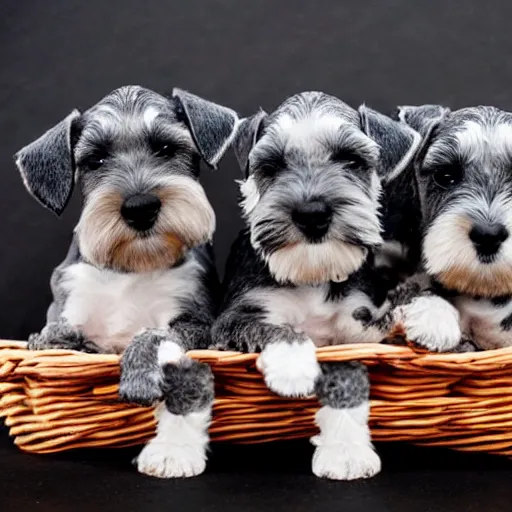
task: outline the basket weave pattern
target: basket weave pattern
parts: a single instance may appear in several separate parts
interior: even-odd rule
[[[512,456],[512,348],[477,353],[457,354],[430,354],[399,346],[360,344],[321,348],[316,351],[320,362],[357,360],[369,366],[372,381],[370,423],[374,441],[406,441],[421,445],[444,446],[466,451],[479,451]],[[92,355],[58,350],[34,352],[26,350],[24,342],[0,341],[0,413],[19,447],[27,452],[48,453],[87,447],[121,447],[141,444],[153,436],[155,425],[152,409],[120,403],[118,399],[119,357],[114,355]],[[210,364],[215,375],[216,393],[213,422],[210,431],[212,440],[252,443],[307,437],[315,434],[314,415],[319,406],[314,398],[298,400],[283,399],[268,391],[255,365],[257,355],[210,351],[191,351],[189,356]]]

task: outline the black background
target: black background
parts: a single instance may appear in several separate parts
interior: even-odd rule
[[[387,112],[399,104],[442,103],[454,108],[477,104],[491,104],[512,110],[512,33],[510,29],[512,3],[507,0],[54,0],[0,0],[0,337],[21,339],[41,328],[50,298],[48,282],[52,268],[63,258],[81,205],[77,196],[59,221],[34,202],[25,191],[12,161],[12,154],[61,119],[74,107],[85,109],[113,89],[125,84],[138,84],[166,93],[176,85],[236,109],[242,115],[249,115],[261,106],[269,111],[293,92],[316,89],[337,95],[355,107],[362,102]],[[84,496],[107,496],[98,500],[114,510],[116,504],[130,510],[158,510],[174,506],[175,490],[188,500],[179,510],[212,510],[216,503],[241,506],[241,510],[281,509],[286,502],[291,510],[313,509],[376,510],[510,510],[511,463],[473,456],[458,458],[449,453],[387,449],[388,472],[369,483],[329,484],[310,477],[307,464],[310,453],[306,445],[300,447],[236,451],[214,448],[214,457],[228,461],[214,467],[214,475],[184,483],[162,484],[136,476],[113,451],[94,458],[56,460],[23,456],[7,446],[0,456],[1,483],[10,491],[7,510],[27,510],[29,505],[56,510],[91,510]],[[216,244],[219,266],[223,265],[231,240],[241,225],[236,204],[238,169],[230,153],[216,173],[205,170],[202,181],[218,215]],[[77,482],[76,487],[61,484],[63,477]],[[249,469],[235,474],[241,459]],[[268,474],[269,464],[278,475]],[[248,461],[259,457],[259,465]]]

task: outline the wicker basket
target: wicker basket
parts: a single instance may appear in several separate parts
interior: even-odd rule
[[[320,362],[358,360],[369,366],[372,381],[371,424],[373,439],[377,441],[406,441],[421,445],[444,446],[459,450],[512,455],[512,348],[477,353],[457,354],[428,354],[404,346],[378,345],[348,345],[317,349]],[[20,448],[28,452],[47,453],[86,447],[122,447],[144,443],[153,435],[155,424],[152,410],[118,402],[119,356],[93,355],[58,350],[35,352],[27,351],[23,342],[0,341],[0,412]],[[293,400],[282,399],[269,392],[255,366],[256,355],[209,351],[192,351],[190,356],[211,364],[216,380],[216,397],[213,423],[210,430],[212,440],[251,443],[306,437],[316,434],[313,418],[318,405],[315,399]]]

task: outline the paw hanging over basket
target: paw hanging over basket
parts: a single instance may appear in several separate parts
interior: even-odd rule
[[[317,353],[320,362],[357,360],[369,366],[372,384],[370,424],[374,441],[405,441],[421,445],[450,447],[457,450],[476,451],[512,456],[512,348],[477,353],[449,354],[418,353],[409,347],[359,344],[321,348]],[[87,447],[122,447],[141,444],[153,436],[155,425],[152,409],[121,403],[118,398],[119,357],[114,355],[93,355],[59,350],[31,352],[23,342],[0,341],[0,413],[19,447],[27,452],[48,453]],[[210,351],[193,351],[188,355],[211,365],[216,379],[216,397],[213,422],[210,431],[212,440],[251,443],[307,437],[315,434],[314,415],[319,406],[315,399],[290,400],[278,397],[268,391],[255,365],[257,355]]]

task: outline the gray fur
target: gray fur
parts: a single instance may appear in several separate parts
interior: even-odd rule
[[[201,411],[208,407],[212,406],[214,398],[214,377],[211,369],[208,364],[185,358],[178,365],[168,364],[163,367],[164,379],[164,395],[166,407],[171,413],[176,414],[186,415],[196,411]]]
[[[100,353],[101,349],[93,342],[87,339],[83,333],[77,328],[69,324],[65,318],[60,318],[56,321],[48,322],[40,333],[35,333],[30,335],[28,341],[28,350],[43,350],[54,349],[71,350],[89,353]]]
[[[319,401],[322,406],[329,406],[335,409],[351,408],[356,407],[369,400],[370,388],[369,378],[367,368],[362,364],[358,362],[343,362],[339,363],[324,363],[320,364],[322,372],[315,385],[315,393]]]
[[[237,351],[245,353],[259,353],[270,343],[277,340],[289,343],[296,342],[306,342],[308,338],[302,333],[298,333],[289,325],[281,325],[277,326],[260,321],[258,317],[263,317],[255,312],[245,314],[239,309],[234,309],[225,313],[214,324],[212,328],[212,338],[215,342],[212,348],[219,350],[228,350]]]
[[[148,329],[136,336],[124,352],[121,359],[121,373],[119,395],[122,400],[146,406],[152,405],[163,399],[163,369],[158,363],[158,349],[161,343],[169,340],[168,332],[155,329]]]
[[[50,284],[53,300],[47,312],[47,322],[55,322],[61,317],[68,294],[66,290],[62,287],[62,282],[65,277],[65,270],[71,266],[81,261],[81,258],[78,244],[74,235],[73,238],[65,258],[54,270],[51,275]]]
[[[243,119],[240,123],[235,139],[234,152],[237,159],[238,163],[244,174],[244,177],[247,177],[247,170],[249,154],[256,142],[258,133],[262,124],[267,116],[266,111],[261,110],[248,118]]]
[[[44,206],[58,215],[62,213],[71,196],[74,182],[74,174],[73,169],[74,165],[70,138],[72,127],[80,115],[79,110],[74,110],[67,117],[36,140],[15,154],[16,163],[21,173],[25,185],[31,194]]]
[[[411,160],[416,139],[412,130],[365,107],[358,112],[336,98],[322,93],[310,92],[296,95],[285,101],[276,111],[265,117],[263,111],[244,121],[234,141],[240,165],[256,183],[261,199],[252,212],[246,215],[251,227],[252,245],[266,258],[286,243],[303,242],[304,238],[290,221],[289,212],[312,198],[320,198],[334,209],[330,231],[331,237],[372,248],[381,243],[380,226],[377,214],[378,191],[371,192],[370,182],[373,173],[392,174],[409,152]],[[283,123],[287,118],[293,124],[311,117],[338,119],[341,127],[336,131],[327,129],[305,147],[291,146]],[[340,190],[345,190],[346,198],[339,198]],[[276,170],[269,177],[268,168]]]
[[[194,138],[194,140],[204,160],[211,166],[215,168],[223,153],[223,147],[227,145],[235,132],[235,128],[238,122],[237,114],[232,110],[203,99],[188,92],[175,88],[172,95],[180,101],[187,119],[187,123]]]
[[[361,118],[361,123],[364,131],[369,136],[378,144],[381,149],[380,154],[380,164],[378,168],[379,175],[386,180],[392,179],[397,172],[402,172],[409,164],[419,144],[420,139],[416,132],[411,129],[407,130],[401,125],[392,119],[376,111],[365,106],[360,106],[359,111]]]
[[[426,137],[431,128],[439,123],[445,116],[449,114],[450,110],[446,107],[439,105],[422,105],[420,106],[403,106],[399,107],[398,112],[399,119],[411,127],[423,137]]]
[[[121,332],[110,332],[120,322],[109,324],[109,318],[80,317],[81,306],[72,306],[84,296],[104,297],[104,284],[134,282],[146,289],[152,283],[156,293],[169,293],[160,299],[175,309],[158,313],[168,325],[164,328],[148,325],[128,335],[127,347],[121,359],[120,397],[146,406],[165,399],[175,410],[190,412],[196,407],[203,407],[214,398],[212,380],[208,367],[181,358],[179,371],[159,364],[158,351],[162,341],[172,341],[185,351],[206,348],[211,344],[210,331],[218,298],[218,282],[210,239],[214,223],[213,212],[198,183],[200,157],[214,167],[230,144],[238,122],[236,112],[179,89],[169,98],[138,86],[126,86],[112,92],[82,114],[76,111],[16,155],[18,165],[28,189],[43,205],[60,214],[69,199],[75,177],[84,201],[84,209],[66,257],[54,271],[51,280],[53,300],[47,314],[47,324],[41,332],[30,337],[29,347],[36,350],[54,348],[93,352],[118,352],[120,347],[103,345],[105,340],[91,341],[104,326],[104,335],[122,336],[124,327],[117,327]],[[136,231],[124,218],[123,209],[126,200],[140,194],[160,194],[161,208],[154,226],[143,232]],[[184,240],[184,252],[172,259],[159,258],[151,267],[153,252],[143,253],[140,260],[150,266],[141,270],[120,263],[115,257],[119,244],[133,243],[131,258],[136,262],[139,251],[162,244],[161,236],[175,235],[177,240]],[[133,309],[125,318],[139,314],[156,322],[152,311],[144,312],[144,307],[160,307],[159,303],[153,304],[124,305]],[[113,244],[111,260],[97,260],[94,249],[101,245]],[[81,322],[75,326],[68,318],[69,314],[78,316]],[[104,312],[94,309],[94,304],[83,304],[97,316]],[[192,235],[187,231],[191,222],[195,224],[197,233]],[[101,211],[107,211],[109,216],[96,220]],[[203,212],[201,218],[189,219],[197,211]],[[124,296],[120,294],[118,308],[123,307]],[[90,229],[84,229],[91,220],[95,222]],[[76,282],[82,287],[77,295]],[[188,198],[175,195],[190,193]],[[152,299],[149,293],[142,301]],[[117,314],[114,307],[109,315]]]
[[[267,115],[263,110],[243,121],[233,143],[245,181],[241,184],[243,213],[247,226],[235,242],[227,262],[220,314],[212,327],[212,340],[214,348],[250,352],[262,352],[273,342],[324,342],[292,322],[278,320],[264,299],[256,301],[255,296],[269,296],[280,291],[289,291],[291,297],[300,290],[310,290],[330,312],[331,305],[347,313],[347,322],[356,323],[361,340],[380,341],[385,338],[392,322],[389,312],[383,312],[389,288],[385,279],[374,271],[372,252],[382,243],[378,211],[380,206],[379,176],[386,175],[411,162],[419,139],[412,130],[365,107],[355,110],[336,98],[319,92],[305,92],[287,99],[273,112]],[[363,256],[359,265],[348,271],[348,279],[338,283],[328,278],[310,285],[299,280],[277,278],[268,263],[274,254],[289,247],[306,246],[311,248],[332,241],[341,241],[359,248]],[[328,231],[319,239],[313,239],[299,230],[293,217],[293,210],[314,201],[324,201],[332,212]],[[341,248],[335,253],[337,261],[344,261],[346,256]],[[342,310],[346,303],[354,306],[351,311]],[[351,341],[337,339],[331,343]],[[272,304],[278,310],[281,304]]]
[[[460,346],[470,347],[469,343],[474,343],[482,348],[496,348],[510,343],[506,334],[510,308],[503,299],[512,293],[510,269],[512,258],[511,226],[512,180],[510,170],[512,163],[512,114],[490,106],[470,107],[455,111],[436,105],[399,107],[398,117],[422,135],[422,147],[414,164],[408,171],[408,179],[418,190],[413,204],[415,213],[409,208],[403,212],[403,222],[407,222],[406,217],[416,216],[421,219],[419,226],[420,238],[408,240],[423,257],[417,272],[426,272],[435,285],[430,293],[440,295],[456,307],[460,315],[463,338]],[[474,233],[478,230],[487,231],[500,229],[500,238],[492,242],[481,242]]]

